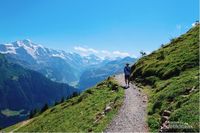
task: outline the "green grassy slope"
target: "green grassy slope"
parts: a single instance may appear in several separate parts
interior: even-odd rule
[[[192,126],[195,130],[199,130],[199,67],[199,25],[191,29],[186,33],[177,38],[172,39],[170,43],[163,46],[159,49],[151,54],[140,59],[137,63],[132,66],[132,80],[141,85],[145,88],[151,89],[151,91],[148,90],[149,94],[148,119],[148,124],[152,131],[155,131],[159,129],[161,121],[161,115],[164,110],[169,110],[173,112],[170,116],[170,122],[174,121],[182,123],[187,123]]]
[[[14,131],[21,132],[27,131],[32,132],[55,132],[59,131],[64,132],[78,132],[82,131],[86,132],[91,131],[99,132],[103,131],[115,115],[123,102],[124,92],[123,88],[117,85],[116,81],[109,77],[108,79],[94,87],[84,92],[80,95],[69,100],[63,103],[53,107],[49,109],[42,114],[34,118],[29,122],[23,126],[23,123],[12,126],[8,128],[4,129],[4,131],[12,131],[15,129],[18,129]],[[103,115],[101,114],[105,109],[108,104],[112,109],[108,112]],[[115,90],[117,87],[117,91],[112,91],[113,87]]]
[[[24,68],[19,65],[11,63],[9,63],[6,59],[4,55],[0,54],[0,127],[6,127],[14,124],[27,118],[29,111],[35,108],[41,108],[46,102],[50,105],[54,103],[55,101],[59,101],[62,97],[68,97],[72,96],[73,93],[78,91],[78,90],[66,84],[65,84],[54,82],[37,72],[30,70]]]

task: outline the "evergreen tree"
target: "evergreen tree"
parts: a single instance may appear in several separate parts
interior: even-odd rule
[[[63,103],[65,99],[64,98],[63,96],[60,102],[61,103]]]
[[[140,53],[142,57],[146,55],[146,52],[140,51]]]
[[[48,104],[45,104],[42,108],[40,112],[41,113],[42,113],[48,109]]]
[[[74,97],[78,96],[78,92],[73,92],[72,97]]]
[[[60,103],[56,101],[55,100],[54,106],[58,105]]]
[[[39,109],[34,109],[33,113],[36,114],[37,114],[38,110]]]
[[[29,114],[29,119],[33,118],[34,117],[34,113],[32,109]]]

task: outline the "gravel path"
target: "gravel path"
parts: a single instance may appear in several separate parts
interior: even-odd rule
[[[141,93],[135,85],[131,84],[129,88],[125,90],[125,97],[124,102],[118,114],[113,120],[105,131],[106,132],[148,132],[148,130],[146,120],[147,112],[146,114],[147,101],[147,97],[146,95]],[[124,76],[122,74],[120,75],[115,76],[116,80],[118,81],[120,85],[125,86],[124,80]]]

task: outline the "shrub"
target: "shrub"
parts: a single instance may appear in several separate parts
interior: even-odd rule
[[[133,71],[132,76],[133,78],[137,77],[141,77],[142,73],[143,66],[139,66],[141,67],[138,67]]]
[[[90,89],[86,90],[85,92],[89,94],[93,94],[92,90]]]
[[[154,103],[152,108],[152,112],[155,113],[157,109],[160,109],[162,105],[162,103],[159,99],[159,101],[157,101]]]
[[[79,95],[79,93],[77,92],[73,92],[72,97],[75,97]]]
[[[33,118],[34,115],[32,109],[29,114],[29,119]]]
[[[145,79],[145,83],[150,85],[154,85],[155,82],[158,81],[158,78],[154,76],[149,76],[151,77],[146,77]]]
[[[178,94],[173,93],[167,96],[167,101],[170,102],[174,101],[174,100],[177,95]]]
[[[179,75],[181,71],[180,67],[176,66],[177,67],[174,67],[166,71],[162,76],[163,79],[167,79],[173,77],[174,76],[178,76]]]
[[[160,126],[159,120],[159,116],[153,115],[148,117],[148,121],[147,122],[150,128],[155,130],[151,131],[154,132],[158,130]]]
[[[118,100],[119,99],[121,98],[118,96],[116,96],[114,100],[114,102],[115,104]]]
[[[80,96],[77,101],[77,103],[79,103],[84,99],[85,99],[90,95],[88,93],[84,93],[81,95]]]
[[[41,113],[42,113],[48,109],[49,108],[48,105],[49,104],[45,104],[42,108],[40,112]]]
[[[140,51],[140,53],[142,57],[146,55],[146,52],[142,51]]]
[[[177,38],[170,38],[170,43],[174,43],[176,39]]]
[[[65,101],[64,97],[62,97],[60,103],[63,103]]]
[[[164,51],[161,51],[158,55],[157,59],[160,60],[164,60],[165,58]]]
[[[56,101],[55,100],[54,106],[58,105],[60,103]]]
[[[165,83],[158,85],[157,90],[156,88],[156,92],[158,92],[164,89],[169,85],[170,85],[171,82],[165,82]]]
[[[155,75],[156,70],[154,69],[156,68],[151,68],[149,67],[147,68],[143,71],[142,76],[145,77]]]

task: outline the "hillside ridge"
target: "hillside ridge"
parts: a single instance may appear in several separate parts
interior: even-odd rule
[[[181,129],[171,130],[174,131],[199,131],[199,24],[198,26],[193,27],[187,32],[179,37],[171,39],[169,44],[164,45],[159,49],[153,52],[149,55],[145,56],[140,59],[132,66],[132,70],[131,79],[139,86],[143,88],[147,92],[149,96],[148,111],[148,123],[151,131],[166,130],[174,127],[176,123],[185,128]],[[162,114],[166,114],[163,112],[168,112],[172,113],[166,117]]]
[[[78,90],[66,84],[63,84],[51,81],[41,74],[37,72],[27,69],[24,68],[16,64],[10,63],[7,60],[4,55],[0,54],[0,71],[1,75],[0,80],[0,99],[1,103],[0,108],[0,126],[3,127],[13,124],[24,119],[27,119],[30,110],[31,110],[35,108],[40,108],[46,104],[50,105],[54,104],[54,102],[58,101],[62,98],[70,97],[73,93],[78,91]]]

